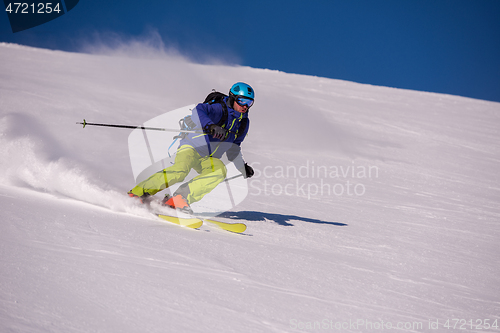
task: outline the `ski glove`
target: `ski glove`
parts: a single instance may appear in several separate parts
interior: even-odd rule
[[[254,175],[254,171],[252,167],[246,163],[245,162],[244,168],[245,166],[245,174],[244,172],[245,177],[243,178],[250,178]]]
[[[213,124],[208,127],[208,131],[213,137],[213,138],[221,140],[225,139],[228,133],[229,132],[225,129],[217,125]]]

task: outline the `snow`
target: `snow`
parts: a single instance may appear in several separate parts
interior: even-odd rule
[[[500,104],[455,96],[403,90],[238,66],[192,64],[177,55],[144,56],[117,54],[77,54],[0,43],[0,194],[1,212],[0,253],[0,332],[277,332],[318,331],[364,332],[393,330],[406,332],[499,331],[493,325],[500,317],[499,221],[500,217]],[[128,137],[132,130],[76,126],[84,117],[88,122],[139,125],[168,111],[201,101],[212,88],[223,91],[236,81],[248,82],[256,89],[256,103],[251,112],[251,131],[243,146],[244,159],[256,169],[256,175],[248,181],[248,197],[234,209],[221,215],[222,220],[247,223],[247,232],[240,236],[206,225],[195,231],[159,221],[147,210],[124,195],[135,183],[128,152]]]

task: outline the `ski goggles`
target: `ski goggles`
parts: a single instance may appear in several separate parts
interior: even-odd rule
[[[249,108],[254,104],[254,100],[249,98],[240,96],[236,98],[236,102],[241,106],[247,106]]]

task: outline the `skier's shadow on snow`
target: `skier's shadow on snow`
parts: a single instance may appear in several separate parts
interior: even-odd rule
[[[330,222],[317,219],[307,218],[294,215],[285,215],[281,214],[269,213],[254,211],[240,211],[236,212],[225,212],[217,216],[225,218],[236,219],[251,221],[272,221],[280,225],[287,226],[294,226],[288,221],[294,220],[312,223],[322,224],[326,224],[338,226],[347,226],[347,224],[338,222]]]

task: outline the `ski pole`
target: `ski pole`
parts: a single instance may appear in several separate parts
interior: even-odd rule
[[[243,174],[238,174],[240,175],[233,176],[229,178],[226,178],[225,181],[229,181],[236,178],[243,177]]]
[[[83,122],[78,122],[75,124],[82,124],[84,129],[87,125],[96,126],[108,127],[121,128],[138,129],[149,130],[164,131],[169,132],[196,133],[205,133],[202,131],[192,131],[188,130],[172,129],[162,128],[148,127],[140,126],[124,125],[104,124],[92,123],[88,123],[84,118]]]

